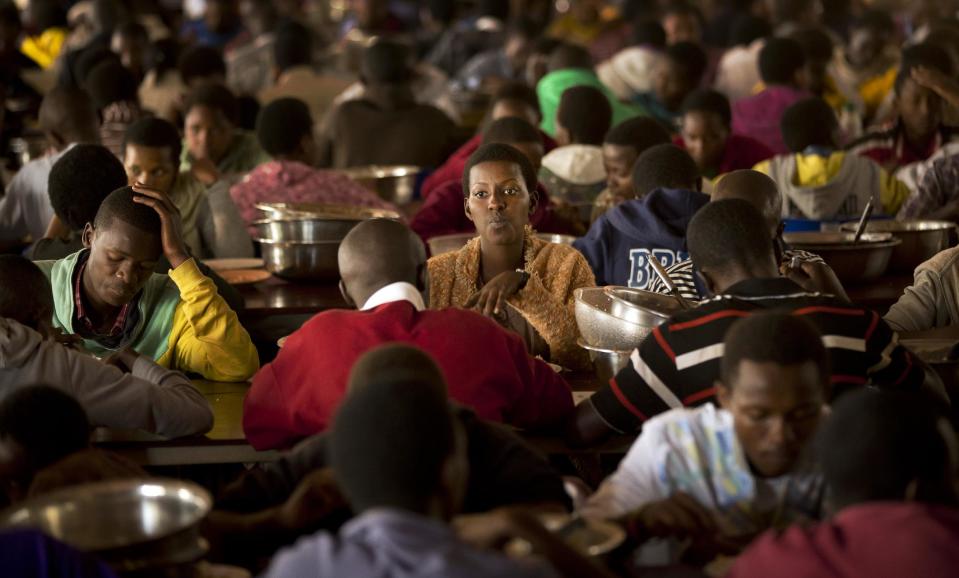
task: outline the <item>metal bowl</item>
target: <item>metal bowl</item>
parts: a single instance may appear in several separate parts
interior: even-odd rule
[[[253,223],[257,231],[257,240],[267,240],[277,242],[322,242],[334,240],[338,241],[343,239],[362,219],[346,219],[342,218],[332,219],[305,217],[284,217],[286,218],[260,220]]]
[[[177,480],[157,479],[141,480],[114,480],[71,487],[28,500],[6,511],[0,518],[0,527],[30,527],[35,528],[82,551],[95,553],[116,568],[130,570],[161,563],[166,564],[187,562],[204,555],[205,543],[199,536],[198,525],[212,508],[212,498],[208,492],[196,484]]]
[[[632,350],[616,350],[590,346],[581,339],[576,343],[588,352],[590,359],[593,364],[595,374],[600,384],[606,384],[622,369],[628,364]]]
[[[316,241],[277,241],[263,238],[257,239],[260,244],[265,267],[273,275],[290,280],[315,281],[331,281],[339,279],[338,260],[338,250],[342,240]]]
[[[571,245],[578,238],[571,235],[543,233],[537,233],[537,237],[545,242],[558,244]]]
[[[379,218],[384,218],[397,220],[401,218],[401,214],[390,210],[346,205],[311,203],[256,203],[256,208],[264,212],[267,219],[301,218],[342,220],[349,220]]]
[[[815,253],[821,256],[844,284],[860,284],[874,280],[885,274],[894,248],[903,242],[889,233],[865,233],[857,243],[853,243],[854,233],[834,232],[798,232],[783,234],[783,240],[791,247]]]
[[[381,198],[398,206],[405,206],[412,202],[414,195],[418,176],[423,171],[420,167],[408,165],[397,165],[393,166],[383,165],[373,165],[339,170],[361,185],[378,194]]]
[[[675,298],[671,296],[642,290],[615,286],[607,286],[604,291],[612,298],[610,313],[615,317],[650,328],[656,327],[665,321],[672,315],[683,310]]]
[[[890,272],[909,274],[919,265],[950,246],[951,237],[956,231],[955,223],[945,221],[923,220],[902,221],[888,220],[868,222],[866,229],[867,233],[890,233],[903,242],[893,250],[888,266]],[[848,223],[841,226],[842,231],[855,231],[856,223]]]
[[[631,350],[637,347],[650,332],[650,327],[631,322],[612,315],[611,310],[613,300],[603,287],[591,287],[589,288],[579,288],[574,291],[574,313],[580,333],[585,344],[591,347],[620,351]]]
[[[427,242],[432,256],[439,255],[444,253],[456,251],[463,247],[470,240],[478,235],[474,232],[468,233],[458,233],[433,237]],[[560,234],[538,233],[535,236],[544,241],[550,243],[570,245],[578,238],[574,236]]]

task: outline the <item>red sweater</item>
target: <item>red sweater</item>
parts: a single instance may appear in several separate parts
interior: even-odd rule
[[[452,399],[475,410],[481,418],[525,428],[534,428],[558,423],[573,409],[570,387],[548,365],[528,355],[521,338],[501,328],[494,322],[474,312],[456,309],[418,311],[408,301],[394,301],[368,311],[331,310],[316,315],[289,337],[275,360],[259,370],[245,399],[243,423],[247,440],[258,450],[290,447],[301,439],[325,430],[345,394],[350,370],[361,355],[374,347],[391,342],[409,343],[422,349],[433,357],[445,376]]]

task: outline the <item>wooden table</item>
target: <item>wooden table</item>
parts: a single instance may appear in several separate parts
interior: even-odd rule
[[[913,284],[913,275],[895,275],[882,277],[869,283],[853,285],[845,285],[846,292],[852,302],[875,311],[884,315],[892,305],[896,303],[903,294],[906,287]]]
[[[244,308],[238,313],[241,319],[253,319],[279,315],[314,314],[328,309],[348,307],[338,288],[338,283],[334,281],[314,283],[294,283],[273,277],[260,283],[241,285],[237,287],[245,302]]]

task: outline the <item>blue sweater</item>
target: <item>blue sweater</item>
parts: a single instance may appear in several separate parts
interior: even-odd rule
[[[594,222],[586,236],[576,241],[573,246],[584,254],[595,275],[597,285],[617,285],[646,289],[655,277],[655,272],[649,262],[650,255],[656,256],[666,268],[688,258],[685,236],[688,223],[696,212],[709,201],[709,196],[699,192],[679,189],[657,189],[640,199],[627,201],[609,211]]]

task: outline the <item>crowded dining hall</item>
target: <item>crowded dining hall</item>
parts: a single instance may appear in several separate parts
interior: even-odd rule
[[[555,578],[948,578],[959,564],[959,0],[0,0],[0,575],[4,578]]]

